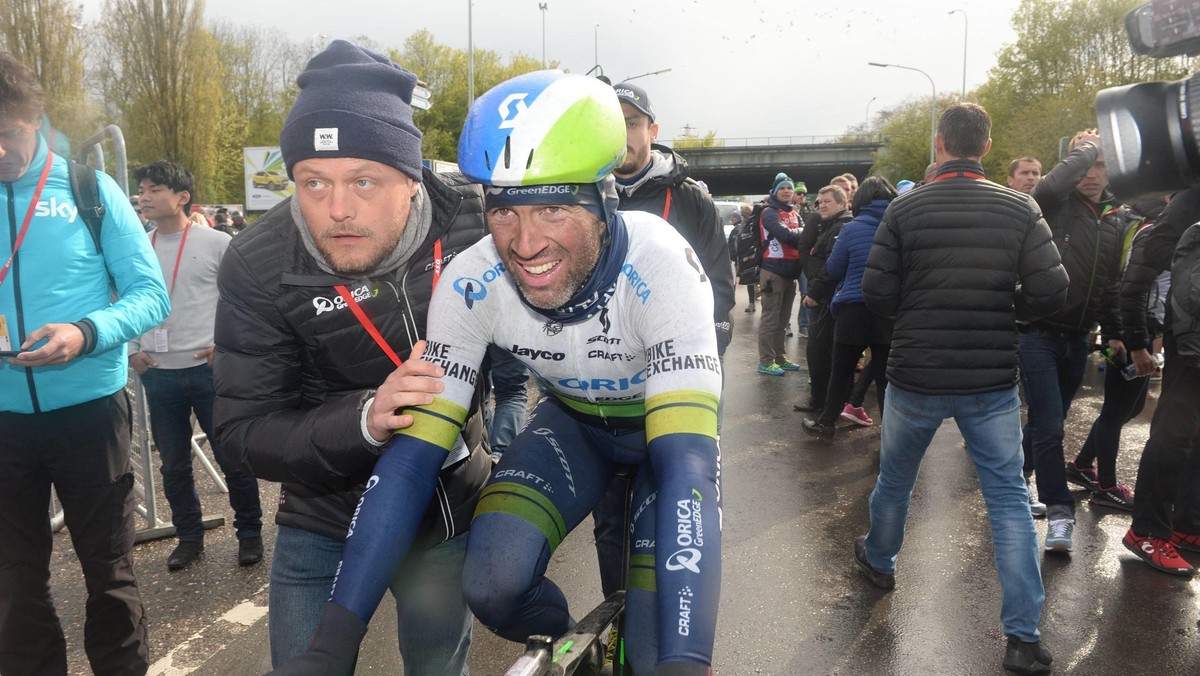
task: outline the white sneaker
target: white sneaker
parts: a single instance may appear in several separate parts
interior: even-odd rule
[[[1025,480],[1031,513],[1033,517],[1038,518],[1045,517],[1047,513],[1047,506],[1036,498],[1033,485],[1032,476],[1025,476]]]
[[[1047,532],[1045,540],[1045,551],[1049,552],[1064,553],[1069,553],[1072,549],[1072,540],[1074,521],[1070,519],[1053,519],[1048,522]]]

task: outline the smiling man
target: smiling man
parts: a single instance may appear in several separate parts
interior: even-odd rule
[[[433,365],[418,360],[399,362],[423,343],[428,306],[444,264],[484,235],[482,192],[459,174],[435,174],[421,167],[421,135],[412,122],[411,94],[417,78],[385,57],[336,40],[311,60],[298,79],[300,92],[281,133],[281,151],[297,191],[232,241],[222,262],[219,280],[221,299],[216,322],[216,424],[223,452],[232,460],[247,463],[258,478],[282,483],[271,575],[269,619],[272,660],[276,666],[308,646],[334,579],[352,518],[376,460],[392,431],[411,422],[396,411],[403,406],[430,402],[438,381],[413,376],[433,374]],[[460,586],[468,522],[491,464],[481,446],[482,425],[472,398],[464,410],[465,428],[435,471],[436,499],[414,506],[410,518],[420,524],[418,541],[390,588],[397,600],[399,644],[407,674],[463,674],[470,641],[471,621]]]
[[[626,610],[628,656],[636,673],[648,676],[701,676],[710,673],[721,573],[719,454],[716,437],[721,368],[711,323],[712,291],[689,243],[656,214],[619,211],[611,170],[624,152],[624,123],[614,91],[594,78],[544,70],[511,79],[484,94],[471,108],[459,145],[459,163],[465,173],[485,184],[490,236],[458,257],[448,271],[455,280],[437,289],[430,312],[430,338],[423,358],[444,368],[443,388],[430,403],[407,410],[415,422],[397,433],[375,467],[373,488],[363,498],[336,585],[310,650],[279,673],[328,675],[350,673],[366,623],[414,541],[413,505],[428,502],[435,476],[465,415],[488,344],[504,346],[536,375],[547,393],[500,460],[475,512],[462,579],[469,605],[480,622],[507,640],[522,641],[534,634],[558,636],[574,625],[563,593],[546,575],[547,561],[566,535],[589,515],[620,465],[639,465],[632,498],[639,506],[628,534],[632,554]],[[527,106],[514,114],[500,103],[519,96]]]

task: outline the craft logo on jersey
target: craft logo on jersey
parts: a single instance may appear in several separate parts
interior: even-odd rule
[[[482,274],[482,281],[472,277],[458,277],[453,284],[454,291],[462,296],[468,309],[472,308],[475,302],[481,301],[487,297],[487,291],[486,286],[500,277],[505,271],[503,263],[497,263]]]

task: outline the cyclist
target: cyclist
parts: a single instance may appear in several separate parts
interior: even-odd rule
[[[543,70],[511,79],[486,93],[472,106],[460,140],[458,165],[467,176],[485,184],[490,235],[456,258],[433,296],[424,359],[441,366],[444,389],[430,404],[407,410],[415,422],[397,433],[380,458],[350,528],[340,573],[310,650],[278,673],[348,673],[368,621],[413,540],[419,508],[433,493],[437,472],[458,434],[488,344],[505,347],[532,371],[548,392],[495,469],[473,519],[464,574],[464,592],[475,616],[501,636],[519,642],[533,634],[561,635],[573,625],[563,593],[543,575],[555,547],[592,510],[619,464],[640,465],[633,501],[631,567],[626,613],[629,630],[627,653],[636,674],[709,674],[720,586],[720,470],[716,431],[721,375],[711,318],[712,292],[694,252],[666,221],[644,212],[618,212],[612,169],[624,153],[624,120],[613,89],[593,78]]]

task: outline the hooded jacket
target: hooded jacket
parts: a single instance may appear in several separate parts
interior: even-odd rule
[[[1106,190],[1100,203],[1093,203],[1078,192],[1076,186],[1098,157],[1100,150],[1090,143],[1080,143],[1033,188],[1032,195],[1042,210],[1070,280],[1066,301],[1058,311],[1036,320],[1024,314],[1018,316],[1019,321],[1070,335],[1082,335],[1090,332],[1098,320],[1104,339],[1121,338],[1118,304],[1118,288],[1121,272],[1122,240],[1127,221],[1122,210]]]
[[[258,478],[282,483],[276,523],[343,540],[359,498],[380,451],[365,442],[359,425],[364,404],[395,366],[355,317],[334,286],[344,284],[393,350],[407,360],[413,344],[425,335],[426,317],[436,275],[457,255],[484,236],[483,201],[479,187],[457,174],[436,175],[426,169],[423,178],[433,215],[431,232],[404,267],[375,279],[345,279],[322,271],[304,245],[291,213],[290,197],[232,241],[223,259],[218,280],[220,299],[216,321],[214,374],[217,396],[213,417],[222,453],[235,462],[247,465]],[[475,407],[463,434],[472,453],[465,462],[442,470],[435,495],[423,522],[421,541],[427,546],[465,532],[491,464],[482,448],[482,423]],[[434,260],[435,242],[441,242],[441,260]]]
[[[879,199],[862,206],[858,214],[849,222],[842,226],[831,253],[825,264],[826,273],[829,279],[838,284],[836,292],[830,304],[831,309],[836,313],[839,306],[846,303],[864,303],[862,291],[862,278],[876,231],[890,200]]]
[[[791,204],[785,204],[772,196],[766,200],[767,207],[762,210],[760,218],[763,240],[763,260],[761,269],[791,280],[797,280],[802,271],[801,254],[798,244],[802,234],[798,215]]]
[[[836,287],[836,282],[830,279],[825,269],[825,263],[833,249],[842,227],[854,218],[852,214],[847,208],[828,220],[823,220],[818,216],[805,225],[797,245],[800,251],[803,271],[808,281],[807,295],[822,304],[828,304],[832,300]]]
[[[618,179],[619,209],[644,211],[661,217],[673,226],[689,243],[699,258],[713,290],[715,323],[731,321],[730,312],[735,304],[733,275],[728,260],[728,247],[716,208],[710,196],[689,176],[687,161],[665,145],[652,144],[649,164],[644,173],[625,183]]]

